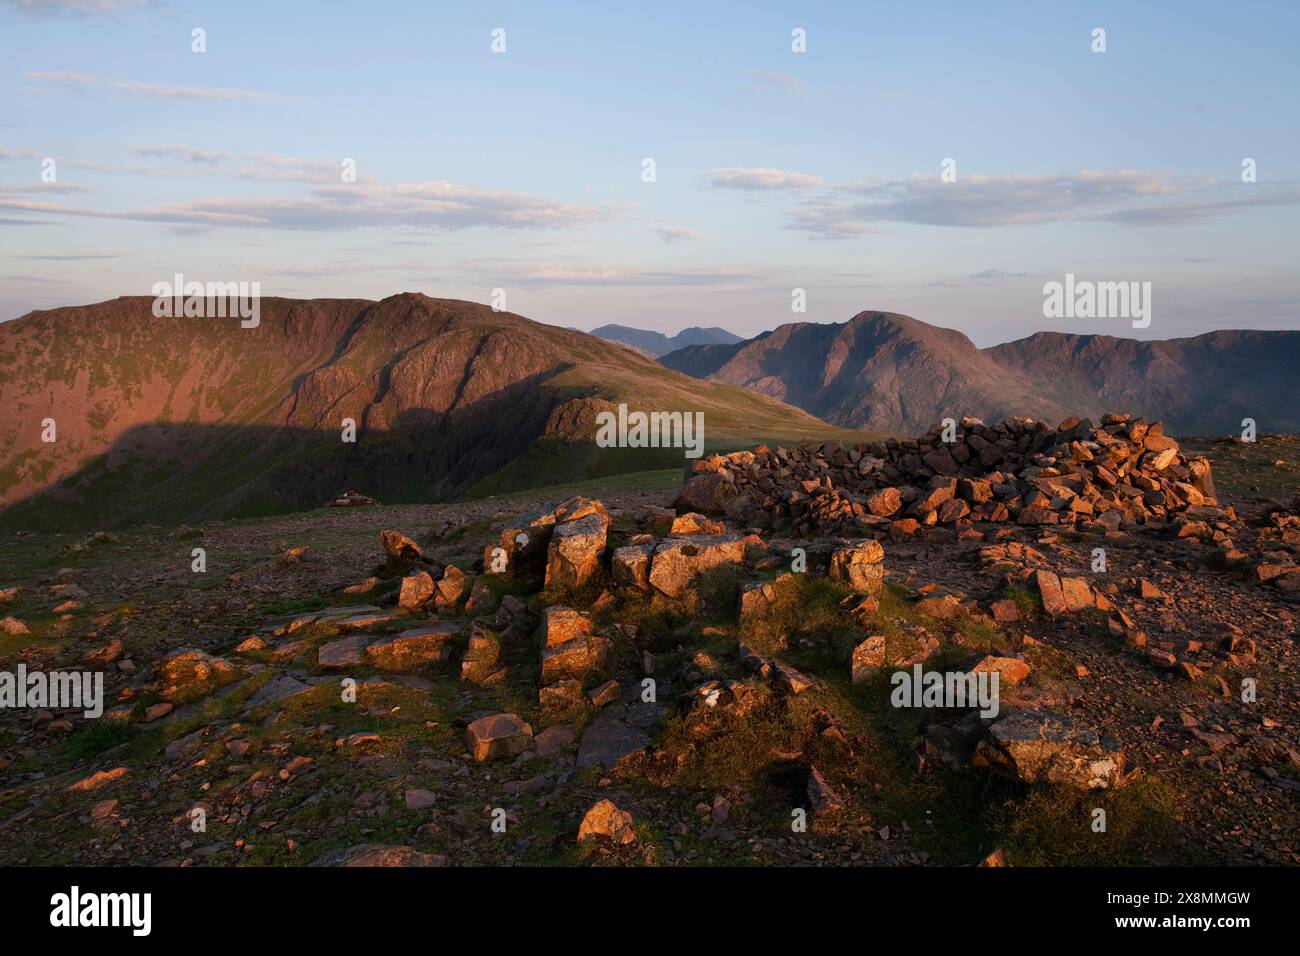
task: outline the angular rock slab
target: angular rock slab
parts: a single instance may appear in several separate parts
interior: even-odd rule
[[[648,578],[650,585],[669,597],[676,598],[682,596],[700,575],[712,568],[728,564],[738,566],[744,562],[744,541],[737,535],[696,535],[662,540],[656,548],[651,564]]]
[[[474,760],[480,763],[491,759],[512,757],[533,747],[533,738],[531,726],[516,715],[503,713],[483,717],[469,724],[466,731],[468,748]]]
[[[1074,723],[1068,716],[1044,710],[1023,710],[1013,712],[992,725],[986,738],[977,745],[972,764],[1010,773],[1028,783],[1048,782],[1084,789],[1114,788],[1123,782],[1126,763],[1125,753],[1116,740]]]

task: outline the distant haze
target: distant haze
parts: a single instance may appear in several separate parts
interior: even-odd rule
[[[617,325],[670,335],[686,327],[718,327],[746,337],[793,322],[838,322],[867,308],[920,317],[988,347],[1042,331],[1171,339],[1222,329],[1295,330],[1300,289],[1294,242],[1300,231],[1300,125],[1292,121],[1300,87],[1300,3],[1260,3],[1229,15],[1219,2],[1043,4],[757,4],[728,0],[707,4],[446,4],[393,0],[371,17],[346,4],[313,4],[307,30],[300,5],[230,0],[191,12],[163,2],[0,1],[0,321],[42,309],[141,294],[178,272],[202,281],[258,281],[265,296],[380,299],[400,290],[487,304],[502,290],[506,309],[564,329]],[[1126,318],[1045,320],[1043,286],[1069,274],[1094,282],[1151,282],[1152,324],[1136,330]],[[190,50],[196,18],[207,33],[206,53]],[[806,32],[806,53],[790,49],[793,27]],[[1106,29],[1106,52],[1093,52],[1092,30]],[[504,53],[491,50],[494,28],[509,38]]]

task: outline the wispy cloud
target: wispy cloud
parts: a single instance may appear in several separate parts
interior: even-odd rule
[[[528,268],[519,273],[515,281],[520,285],[545,286],[581,285],[628,286],[706,286],[750,284],[757,278],[753,271],[746,269],[684,270],[645,270],[623,267],[585,266],[551,266]]]
[[[819,177],[811,175],[772,168],[753,168],[733,167],[712,170],[707,175],[711,176],[711,185],[715,188],[723,188],[747,191],[775,191],[803,189],[825,185]]]
[[[299,98],[272,92],[222,87],[206,87],[156,83],[122,80],[67,71],[29,71],[24,74],[28,79],[78,90],[92,90],[101,89],[136,97],[234,102],[263,101],[293,102]]]
[[[24,260],[63,262],[122,258],[126,257],[126,253],[69,253],[67,254],[30,254],[12,255],[8,258]]]
[[[1013,272],[996,269],[986,269],[969,277],[978,280],[999,280],[1009,278],[1025,277],[1027,274],[1023,272]]]
[[[681,227],[665,227],[656,227],[653,231],[661,240],[667,243],[687,242],[696,240],[700,237],[696,231]]]
[[[61,14],[94,15],[111,15],[133,9],[162,6],[155,0],[2,0],[8,7],[17,9],[31,16],[49,16]]]
[[[1300,190],[1290,185],[1271,186],[1224,183],[1205,178],[1175,178],[1163,173],[1143,171],[1081,172],[1053,175],[969,176],[948,184],[935,175],[879,183],[839,186],[822,195],[806,197],[792,216],[791,227],[829,238],[862,235],[882,223],[897,222],[936,226],[989,227],[1071,221],[1098,221],[1134,224],[1159,224],[1199,220],[1249,206],[1300,203]]]
[[[125,209],[98,209],[0,196],[0,209],[35,213],[163,223],[220,226],[254,226],[293,230],[329,230],[372,227],[405,226],[450,229],[474,228],[537,229],[575,226],[608,218],[618,213],[618,207],[582,205],[503,190],[482,188],[442,180],[386,186],[362,183],[316,187],[302,196],[272,198],[218,196]]]
[[[29,182],[16,182],[0,183],[0,195],[43,193],[54,194],[77,194],[90,192],[90,188],[82,184],[69,182],[57,182],[49,183],[33,179]]]
[[[331,184],[341,182],[342,158],[332,159],[304,158],[265,153],[234,153],[183,144],[157,144],[130,147],[129,152],[139,159],[177,162],[181,165],[170,170],[173,174],[182,169],[187,175],[202,174],[236,179]],[[356,173],[356,183],[375,183],[375,177],[360,171]],[[166,168],[152,165],[131,170],[137,172]]]
[[[131,147],[129,151],[136,157],[174,159],[189,163],[215,164],[230,158],[230,153],[204,149],[178,144],[164,144],[162,145],[147,145]]]

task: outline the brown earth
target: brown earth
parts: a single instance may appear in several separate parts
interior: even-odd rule
[[[744,538],[743,555],[724,543],[749,530],[671,514],[676,488],[601,495],[611,520],[599,567],[579,587],[545,583],[549,530],[600,511],[582,498],[557,510],[563,492],[445,505],[359,506],[274,518],[92,536],[12,535],[0,556],[0,609],[28,631],[0,636],[4,669],[90,666],[106,672],[107,714],[95,721],[70,711],[0,710],[0,860],[7,864],[114,863],[193,865],[338,863],[408,865],[533,864],[974,864],[999,848],[1008,864],[1300,863],[1300,661],[1296,650],[1300,540],[1298,504],[1251,493],[1247,474],[1217,476],[1223,516],[1213,521],[1242,557],[1224,566],[1221,542],[1179,536],[1168,522],[1111,530],[964,521],[883,539],[886,585],[865,578],[859,595],[823,571],[838,544],[775,526]],[[944,670],[994,667],[1007,676],[1000,715],[983,726],[964,709],[892,708],[888,675],[903,659]],[[636,549],[665,554],[673,590],[716,540],[728,556],[673,597],[633,575],[616,585],[607,562]],[[455,584],[456,597],[398,610],[400,583],[412,571]],[[1236,467],[1258,474],[1296,465],[1294,444],[1266,436]],[[1080,610],[1044,606],[1043,575],[1072,581],[1102,600]],[[1009,728],[1028,719],[1049,750],[1053,779],[1039,779]],[[365,651],[405,633],[416,667],[392,671]],[[1124,759],[1103,790],[1072,785],[1069,767],[1096,770],[1115,753]],[[543,608],[570,606],[588,624],[538,638]],[[542,656],[562,652],[577,671],[544,686]],[[574,654],[589,633],[608,643],[606,659]],[[863,644],[887,665],[854,675]],[[384,554],[379,532],[396,529],[411,542]],[[498,547],[512,563],[504,574],[482,574]],[[344,700],[345,675],[359,681],[355,702]],[[207,571],[190,569],[196,547],[206,551]],[[1244,679],[1255,680],[1256,702],[1241,699]],[[655,679],[656,700],[642,700],[645,677]],[[1106,832],[1094,831],[1095,809],[1107,811]],[[1106,549],[1106,570],[1094,571],[1095,547]],[[793,567],[795,547],[807,551],[807,570]],[[766,581],[764,601],[740,599]]]

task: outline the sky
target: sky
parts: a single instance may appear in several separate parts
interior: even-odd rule
[[[504,289],[506,308],[542,322],[587,330],[612,322],[670,333],[692,325],[719,325],[746,337],[791,321],[840,322],[863,310],[895,311],[963,332],[982,347],[1046,330],[1171,339],[1223,328],[1299,329],[1300,101],[1300,5],[1292,2],[670,2],[191,2],[136,0],[0,0],[0,321],[38,309],[144,294],[177,273],[202,281],[258,281],[263,295],[378,298],[405,291],[485,302]],[[1151,323],[1139,329],[1127,318],[1046,318],[1044,284],[1070,275],[1085,281],[1151,283]]]

